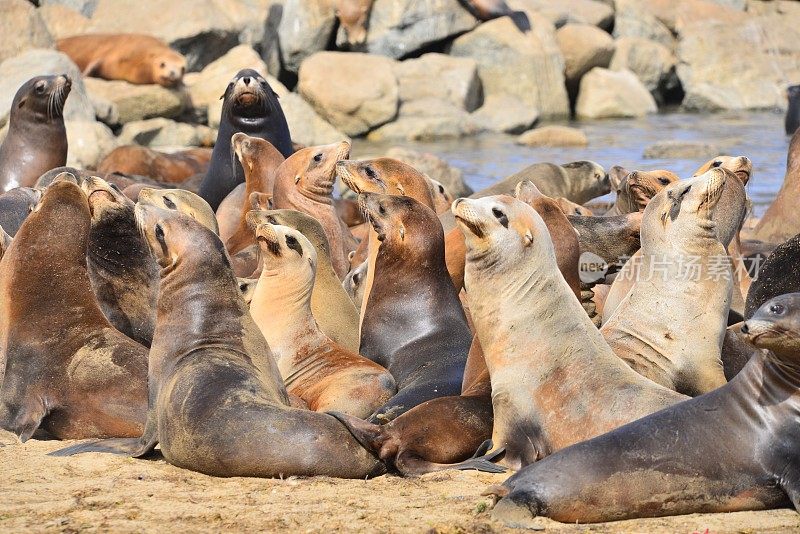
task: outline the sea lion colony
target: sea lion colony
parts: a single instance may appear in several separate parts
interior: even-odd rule
[[[169,159],[130,147],[112,156],[128,173],[67,168],[62,110],[71,84],[66,76],[37,77],[24,84],[15,97],[8,136],[0,149],[0,178],[7,192],[0,196],[0,427],[25,440],[38,437],[88,440],[53,454],[104,452],[141,457],[159,453],[173,465],[217,476],[329,476],[358,479],[393,472],[408,476],[450,468],[517,472],[501,486],[491,487],[497,518],[518,526],[538,515],[573,522],[800,505],[796,422],[800,412],[800,284],[793,269],[797,237],[782,245],[783,235],[800,233],[789,206],[800,175],[800,132],[791,142],[784,188],[749,240],[741,236],[753,166],[747,157],[717,157],[682,179],[668,171],[612,169],[613,180],[593,161],[533,165],[483,191],[451,202],[445,187],[409,165],[389,158],[352,160],[349,142],[294,150],[278,100],[260,73],[245,69],[224,88],[220,136],[213,152],[187,152]],[[581,253],[610,263],[630,257],[619,273],[609,268],[581,278]],[[605,217],[583,210],[582,204],[613,189],[618,199]],[[747,259],[776,249],[763,280],[745,269]],[[355,202],[334,196],[337,177],[358,195]]]

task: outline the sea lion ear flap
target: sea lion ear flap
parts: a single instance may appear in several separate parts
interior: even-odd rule
[[[530,246],[533,242],[533,237],[532,233],[530,229],[527,229],[525,234],[523,237],[524,246],[526,247]]]
[[[398,182],[396,186],[399,191],[401,196],[405,196],[405,194],[404,187],[399,183]]]
[[[24,105],[27,99],[27,95],[26,97],[21,98],[17,106],[18,108],[22,108]]]
[[[400,225],[399,230],[399,232],[401,240],[404,240],[405,234],[405,227],[402,225]]]
[[[535,199],[540,198],[544,196],[535,184],[529,180],[525,180],[518,183],[515,188],[515,192],[514,196],[519,200],[526,203],[529,203]]]

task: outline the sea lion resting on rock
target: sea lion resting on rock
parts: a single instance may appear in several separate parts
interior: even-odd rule
[[[534,516],[545,516],[563,522],[601,522],[643,517],[753,510],[792,506],[800,511],[800,467],[796,453],[800,435],[796,422],[800,414],[800,360],[800,294],[793,293],[770,300],[742,327],[752,342],[773,352],[759,352],[735,378],[715,391],[675,405],[594,439],[574,445],[520,471],[499,487],[490,488],[490,493],[502,497],[494,508],[493,517],[516,526],[525,526]]]
[[[12,237],[15,235],[19,228],[30,213],[34,210],[41,198],[41,190],[27,187],[19,187],[10,190],[4,193],[0,194],[0,226]]]
[[[11,105],[8,131],[0,147],[0,191],[5,192],[20,186],[29,187],[33,186],[41,175],[52,169],[66,164],[68,144],[63,116],[64,105],[71,89],[71,79],[65,75],[57,76],[38,76],[27,81],[17,90]]]
[[[669,171],[663,170],[653,171],[634,171],[628,174],[620,183],[616,191],[617,195],[614,206],[604,215],[609,216],[618,215],[643,211],[651,199],[668,185],[679,180],[678,176]]]
[[[163,183],[181,184],[194,175],[203,174],[207,171],[211,156],[212,150],[208,148],[191,148],[172,153],[163,153],[144,146],[132,145],[127,145],[116,148],[105,157],[97,166],[97,171],[102,175],[114,172],[129,175],[145,176]]]
[[[502,195],[477,199],[458,199],[451,208],[465,234],[468,247],[465,286],[470,302],[470,313],[483,350],[491,380],[494,415],[493,441],[495,450],[505,448],[504,464],[517,468],[542,458],[556,450],[600,434],[687,398],[656,384],[636,373],[615,356],[582,308],[557,268],[553,246],[546,225],[533,208],[509,196]]]
[[[186,69],[186,59],[179,53],[173,50],[162,41],[150,35],[136,34],[89,34],[73,36],[58,40],[56,44],[57,49],[66,54],[75,63],[85,76],[93,76],[110,80],[122,80],[135,84],[157,84],[167,87],[173,87],[180,84]]]

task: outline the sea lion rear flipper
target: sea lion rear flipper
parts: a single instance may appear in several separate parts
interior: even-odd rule
[[[381,448],[387,437],[384,432],[381,426],[377,425],[343,413],[333,412],[326,412],[341,422],[359,443],[363,447],[374,455],[379,456]]]
[[[445,470],[474,470],[491,473],[502,473],[508,470],[503,466],[493,463],[494,456],[486,456],[475,458],[471,458],[462,462],[451,464],[443,464],[430,462],[418,457],[409,455],[401,454],[395,460],[395,466],[398,471],[405,476],[417,476],[428,473]]]

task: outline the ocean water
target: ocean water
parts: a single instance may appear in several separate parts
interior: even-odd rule
[[[357,140],[353,148],[353,157],[358,158],[359,154],[376,153],[391,146],[401,146],[434,153],[462,171],[466,181],[474,190],[479,190],[536,162],[565,163],[578,160],[593,160],[608,169],[614,165],[621,165],[630,170],[668,169],[684,179],[690,177],[699,166],[718,154],[710,154],[702,160],[672,159],[644,159],[644,149],[654,143],[668,140],[701,141],[713,144],[725,155],[745,155],[752,160],[754,168],[747,190],[754,204],[754,216],[761,216],[776,195],[784,178],[789,137],[784,134],[782,112],[764,111],[760,112],[734,112],[710,114],[693,114],[672,112],[652,115],[639,119],[618,119],[565,123],[585,131],[589,141],[588,147],[548,148],[533,148],[516,145],[513,136],[495,134],[430,142],[379,143]]]

